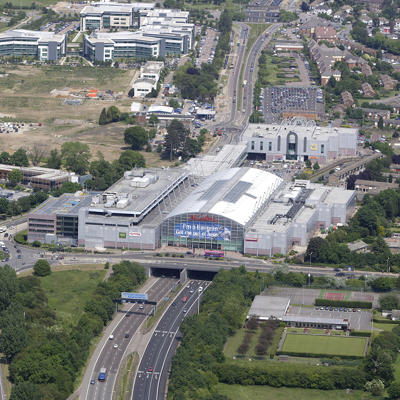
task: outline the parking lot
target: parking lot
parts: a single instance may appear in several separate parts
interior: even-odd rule
[[[214,57],[215,51],[217,44],[219,35],[217,33],[215,29],[208,28],[205,35],[201,36],[200,44],[199,42],[198,47],[198,58],[196,58],[195,63],[196,66],[200,67],[202,63],[211,63]],[[201,34],[201,26],[196,24],[196,34],[199,35]]]
[[[288,315],[297,316],[309,316],[317,318],[333,318],[348,319],[350,324],[351,329],[360,330],[371,330],[371,324],[372,312],[368,311],[356,312],[351,311],[351,312],[338,311],[322,310],[317,310],[314,308],[292,306],[294,307],[289,307]]]
[[[315,110],[320,114],[322,111],[322,106],[323,98],[321,89],[313,87],[305,87],[307,88],[296,87],[274,86],[275,87],[270,87],[264,90],[264,95],[260,96],[264,107],[259,110],[263,112],[266,123],[273,123],[279,120],[283,111],[290,110],[301,110],[308,111]]]

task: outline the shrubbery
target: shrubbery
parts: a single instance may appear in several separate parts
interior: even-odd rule
[[[356,301],[340,300],[320,299],[316,298],[318,299],[315,299],[315,305],[318,306],[334,306],[338,307],[355,308],[372,309],[372,302],[362,301]]]

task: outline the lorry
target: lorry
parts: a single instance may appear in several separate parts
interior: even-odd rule
[[[100,371],[98,379],[100,382],[104,382],[106,379],[106,375],[107,369],[103,367],[103,368],[100,369]]]
[[[265,35],[265,37],[268,37],[269,36],[269,32],[266,32]]]
[[[247,80],[244,80],[243,83],[243,87],[246,87],[247,85]]]

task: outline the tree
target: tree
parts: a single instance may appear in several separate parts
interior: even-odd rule
[[[9,209],[9,202],[8,200],[4,198],[0,198],[0,214],[3,215],[7,214]]]
[[[12,169],[12,171],[10,171],[8,175],[8,179],[12,184],[14,186],[22,181],[23,177],[23,176],[22,172],[18,169]]]
[[[378,127],[379,129],[383,129],[383,119],[381,115],[379,118],[378,125]]]
[[[311,168],[312,164],[311,160],[309,159],[308,158],[305,162],[305,163],[307,167],[307,168]]]
[[[157,153],[160,153],[161,155],[163,148],[163,147],[160,142],[157,147]]]
[[[378,300],[379,304],[381,310],[385,310],[389,311],[394,310],[399,310],[400,308],[400,302],[399,298],[396,294],[388,293],[380,296]]]
[[[32,242],[32,246],[35,247],[39,248],[40,246],[41,248],[41,242],[37,240],[36,240]]]
[[[316,172],[317,171],[321,168],[320,167],[318,163],[317,161],[313,166],[313,168]]]
[[[54,149],[50,151],[50,155],[48,159],[47,158],[47,163],[45,166],[48,168],[56,169],[60,169],[60,168],[62,164],[62,157],[60,153],[59,153],[57,149]]]
[[[175,108],[173,109],[178,109],[180,107],[180,103],[175,99],[171,98],[169,101],[169,106]]]
[[[118,122],[120,119],[121,113],[119,109],[115,106],[110,106],[107,110],[107,123]]]
[[[72,171],[80,175],[84,175],[88,169],[89,165],[89,160],[91,156],[90,150],[88,145],[78,142],[67,142],[62,145],[61,151],[62,157],[65,159],[66,169]]]
[[[122,152],[118,160],[118,165],[121,170],[121,171],[126,172],[124,171],[130,170],[135,167],[139,168],[147,166],[146,165],[145,160],[143,156],[143,155],[136,151],[129,150],[125,150],[127,151]]]
[[[35,277],[36,276],[40,276],[43,277],[51,274],[51,267],[48,261],[43,259],[39,259],[35,264],[33,268]]]
[[[3,266],[5,267],[0,267],[0,312],[8,308],[15,296],[19,290],[19,284],[15,270],[11,268],[7,265]]]
[[[190,146],[190,131],[185,128],[182,122],[178,121],[177,119],[173,119],[167,128],[167,135],[165,136],[164,149],[165,153],[169,158],[171,162],[174,155],[178,155],[179,152],[184,158],[187,154]]]
[[[371,287],[376,291],[388,291],[392,289],[393,283],[390,277],[380,277],[376,279],[371,283]]]
[[[29,166],[29,161],[27,155],[26,150],[19,148],[15,153],[10,156],[10,163],[16,166],[21,166],[25,167]]]
[[[106,108],[103,108],[103,109],[100,115],[99,120],[99,125],[106,125],[107,123],[107,115]]]
[[[305,256],[306,261],[310,261],[310,256],[314,261],[318,261],[319,257],[319,253],[322,246],[327,246],[327,244],[326,240],[320,237],[315,237],[311,238],[308,244]]]
[[[148,135],[146,131],[143,127],[139,126],[134,126],[136,127],[131,127],[126,129],[124,133],[124,141],[126,144],[130,144],[133,150],[141,150],[143,147],[148,141],[149,140]]]
[[[0,163],[5,164],[10,164],[10,154],[8,152],[4,151],[1,153],[0,154]]]
[[[29,158],[33,166],[36,166],[41,162],[47,151],[47,144],[43,143],[37,143],[39,142],[35,143],[34,143],[29,153]]]
[[[308,4],[304,1],[303,1],[301,5],[301,10],[304,12],[308,12],[310,8]]]
[[[24,400],[28,399],[33,400],[40,400],[43,398],[42,397],[39,386],[32,383],[28,381],[20,383],[19,383],[14,386],[11,393],[10,400]]]
[[[400,397],[400,382],[396,381],[391,384],[387,390],[388,395],[391,400],[399,399]]]
[[[159,117],[158,119],[157,115],[153,114],[152,113],[149,119],[149,123],[151,123],[154,127],[154,125],[159,123]]]
[[[131,88],[128,93],[128,97],[134,97],[135,93],[135,92],[134,88]]]

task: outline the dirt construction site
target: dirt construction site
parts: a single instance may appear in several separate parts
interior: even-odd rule
[[[0,99],[1,119],[6,122],[25,122],[25,128],[15,132],[2,134],[1,151],[13,152],[22,146],[28,150],[35,142],[46,143],[49,151],[55,148],[60,149],[61,145],[68,141],[80,141],[89,145],[93,156],[99,151],[103,153],[106,160],[110,161],[119,157],[120,152],[129,148],[124,143],[123,133],[128,126],[123,124],[114,124],[103,126],[97,124],[102,109],[115,105],[123,112],[129,112],[132,101],[127,95],[136,71],[105,68],[58,66],[15,65],[1,65],[0,70],[0,91],[2,95]],[[89,98],[86,94],[93,90],[104,93],[108,91],[119,95],[117,100],[114,96],[109,96],[105,99],[95,98]],[[159,161],[159,155],[155,153],[143,153],[149,166]],[[67,105],[65,100],[74,100],[81,97],[78,105]],[[170,164],[164,162],[165,167]]]

